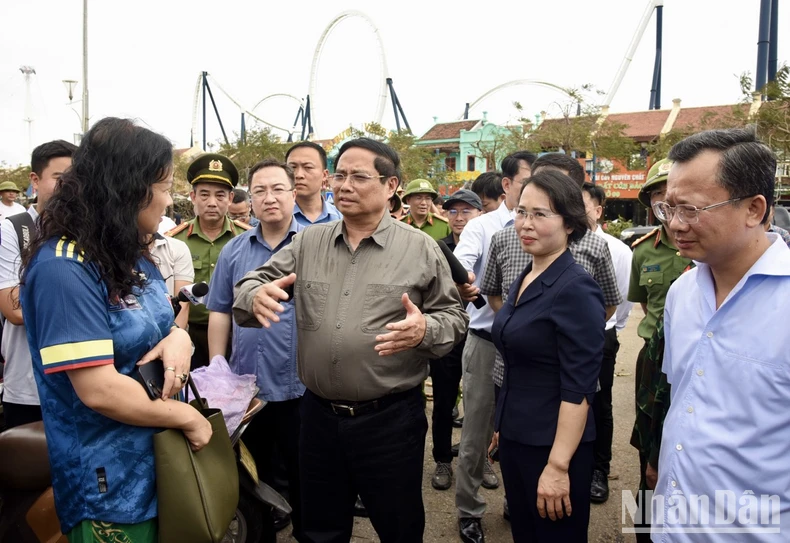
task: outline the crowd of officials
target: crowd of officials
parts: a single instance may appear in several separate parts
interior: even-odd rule
[[[688,137],[652,167],[638,198],[661,223],[630,248],[601,229],[605,192],[586,181],[580,162],[563,154],[515,153],[503,159],[500,172],[488,172],[444,200],[426,179],[402,183],[399,155],[386,144],[365,137],[344,142],[329,173],[325,149],[311,141],[294,144],[283,162],[266,158],[250,168],[243,191],[232,159],[216,154],[202,154],[187,168],[195,219],[163,229],[173,183],[172,146],[165,138],[126,119],[106,118],[93,125],[78,148],[60,140],[43,144],[33,151],[31,180],[38,202],[0,228],[0,309],[5,319],[1,351],[6,361],[3,404],[8,427],[44,419],[61,530],[71,541],[157,541],[156,491],[152,435],[160,428],[180,428],[197,451],[210,440],[211,426],[195,409],[172,398],[185,385],[189,372],[223,355],[237,374],[254,374],[265,407],[243,436],[265,482],[284,474],[295,540],[302,542],[345,542],[351,539],[354,512],[363,507],[382,542],[421,542],[425,523],[422,482],[426,432],[424,381],[430,374],[433,394],[433,489],[455,489],[459,536],[465,543],[484,542],[482,485],[499,485],[490,463],[499,460],[507,499],[503,505],[515,541],[587,541],[591,502],[606,502],[612,449],[612,389],[619,339],[635,302],[646,314],[637,331],[644,342],[636,368],[634,445],[639,451],[642,491],[712,495],[718,490],[779,495],[790,508],[790,477],[782,461],[788,452],[788,340],[783,330],[790,291],[788,233],[771,225],[776,158],[749,130],[710,131]],[[161,401],[152,401],[132,377],[138,364],[159,358],[166,369]],[[204,280],[211,287],[204,307],[184,305],[175,320],[170,299],[183,286]],[[653,541],[694,541],[670,515],[653,528]],[[459,395],[464,415],[455,471],[451,438]],[[15,188],[0,186],[0,213],[11,215]],[[441,246],[447,245],[467,274],[461,282]],[[266,540],[274,540],[276,517],[266,515]],[[650,525],[641,525],[638,539],[649,539]],[[780,525],[790,530],[789,510]]]

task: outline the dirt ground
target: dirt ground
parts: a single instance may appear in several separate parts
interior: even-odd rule
[[[618,354],[613,392],[614,429],[613,448],[610,481],[610,499],[604,504],[592,505],[589,538],[590,543],[630,543],[635,541],[634,534],[622,534],[622,490],[632,491],[638,487],[639,475],[639,465],[637,452],[629,443],[634,420],[634,368],[636,357],[642,343],[636,332],[637,325],[644,315],[638,305],[632,312],[627,328],[620,333],[620,350]],[[454,487],[446,491],[436,491],[431,487],[430,480],[435,466],[431,454],[431,433],[429,429],[426,441],[425,465],[423,479],[423,493],[426,515],[425,542],[432,543],[459,541],[456,510],[454,504]],[[497,490],[482,490],[489,508],[482,519],[487,543],[512,542],[509,523],[502,518],[504,488],[501,483]],[[379,540],[368,519],[356,518],[352,542],[359,543]],[[288,536],[290,528],[279,533],[278,543],[296,541]],[[453,443],[460,442],[461,429],[454,429]],[[433,405],[428,401],[428,420]],[[500,474],[499,465],[495,463],[495,471]]]

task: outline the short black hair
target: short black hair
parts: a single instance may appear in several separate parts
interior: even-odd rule
[[[326,170],[328,162],[327,161],[327,155],[325,149],[320,145],[314,142],[308,141],[303,141],[297,143],[289,148],[286,152],[285,157],[285,162],[287,162],[288,158],[292,151],[299,148],[308,148],[317,151],[320,157],[323,169]]]
[[[233,197],[232,204],[244,203],[249,201],[249,194],[246,190],[238,188],[234,188],[232,192],[233,192]]]
[[[564,172],[568,172],[568,176],[576,182],[578,187],[582,187],[585,182],[585,170],[577,160],[563,153],[548,153],[538,157],[532,166],[533,173],[543,168],[551,168],[556,170],[560,170]]]
[[[374,166],[378,174],[383,176],[380,182],[385,183],[387,179],[394,176],[401,182],[400,159],[397,152],[393,148],[388,145],[370,138],[363,137],[350,140],[342,145],[335,160],[335,168],[339,163],[340,159],[343,154],[350,149],[355,148],[361,148],[369,151],[376,155],[374,162]]]
[[[294,170],[285,163],[273,158],[268,158],[258,162],[250,168],[248,175],[248,187],[250,187],[253,176],[258,171],[264,168],[271,167],[275,167],[283,169],[289,178],[291,188],[294,188],[295,184]]]
[[[77,148],[75,145],[64,140],[54,140],[37,146],[33,151],[31,158],[31,169],[36,175],[40,177],[49,164],[50,160],[63,157],[72,157]]]
[[[597,204],[602,206],[605,204],[606,198],[605,190],[601,186],[597,185],[587,182],[582,185],[582,190],[588,194]]]
[[[498,200],[504,193],[502,185],[502,173],[495,171],[481,173],[474,181],[471,186],[471,190],[481,198],[485,197],[491,200]]]
[[[721,152],[717,180],[718,184],[727,190],[731,198],[742,198],[762,195],[766,201],[766,211],[761,223],[765,224],[770,214],[770,209],[774,202],[775,179],[777,159],[772,150],[757,138],[755,127],[751,127],[704,131],[690,136],[674,145],[671,149],[668,158],[677,163],[683,163],[691,161],[701,153],[708,150]]]
[[[552,169],[545,169],[525,180],[524,186],[533,185],[548,195],[552,211],[562,216],[564,225],[572,230],[568,237],[569,243],[580,240],[586,233],[589,227],[588,219],[581,192],[573,179],[559,171]]]
[[[517,175],[520,167],[520,161],[525,161],[531,168],[537,157],[534,153],[527,151],[517,151],[505,157],[502,161],[501,165],[502,175],[511,179]]]

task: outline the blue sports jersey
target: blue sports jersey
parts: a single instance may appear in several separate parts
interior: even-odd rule
[[[146,276],[146,287],[118,300],[110,300],[96,265],[85,261],[73,242],[52,239],[39,249],[28,268],[19,292],[40,399],[48,445],[56,507],[63,533],[67,533],[82,520],[90,519],[108,522],[134,524],[153,518],[157,512],[154,457],[152,436],[158,429],[126,425],[108,418],[89,408],[80,401],[65,371],[113,363],[119,373],[133,377],[136,371],[136,363],[168,333],[174,319],[165,284],[155,265],[141,258],[136,270]]]

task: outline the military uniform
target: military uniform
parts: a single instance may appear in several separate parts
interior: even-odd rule
[[[253,227],[239,221],[233,221],[226,217],[219,235],[213,240],[208,238],[201,229],[198,216],[167,232],[166,235],[184,241],[190,250],[195,276],[194,281],[209,283],[221,250],[230,239]],[[226,186],[232,190],[238,182],[238,170],[229,158],[216,154],[205,154],[196,158],[190,165],[187,172],[187,179],[193,186],[199,183],[212,183]],[[189,311],[189,333],[195,347],[192,362],[193,368],[208,364],[208,344],[207,333],[209,313],[204,305],[192,305]]]
[[[447,219],[429,212],[425,222],[419,226],[415,224],[413,216],[410,214],[400,219],[401,221],[418,229],[424,232],[437,241],[446,237],[452,233]],[[430,182],[424,179],[417,179],[410,182],[407,186],[402,198],[403,202],[407,203],[410,196],[416,194],[428,194],[434,199],[439,193],[435,190]]]
[[[647,305],[647,311],[638,328],[638,335],[648,342],[656,329],[657,322],[663,313],[666,296],[671,284],[691,263],[690,259],[682,257],[671,241],[664,227],[660,226],[632,244],[633,251],[632,266],[628,295],[628,300],[637,303],[643,303]]]
[[[446,237],[452,233],[447,220],[440,216],[429,213],[425,222],[420,226],[416,225],[412,216],[408,215],[402,218],[401,221],[414,227],[424,232],[436,240],[440,240]]]

